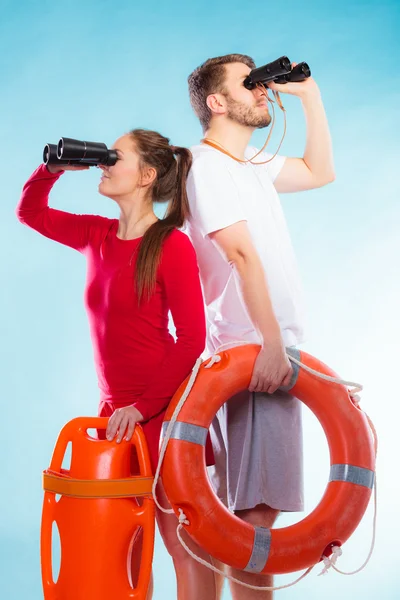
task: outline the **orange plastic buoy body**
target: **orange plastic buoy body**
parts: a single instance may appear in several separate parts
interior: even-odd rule
[[[329,556],[333,542],[340,546],[350,537],[360,521],[368,505],[374,481],[375,455],[373,440],[366,416],[353,403],[346,387],[325,381],[300,368],[295,384],[290,391],[313,411],[323,427],[329,444],[331,468],[329,482],[318,506],[306,517],[294,525],[278,529],[256,527],[239,519],[218,500],[208,480],[204,458],[204,442],[207,431],[217,411],[228,399],[249,386],[255,361],[260,349],[258,345],[247,345],[220,352],[221,361],[207,370],[203,364],[192,389],[179,414],[166,450],[162,471],[163,482],[167,496],[177,515],[180,507],[190,523],[184,527],[195,541],[209,553],[224,563],[239,569],[257,573],[282,574],[308,568],[319,562],[324,554]],[[312,369],[330,376],[338,377],[331,369],[315,358],[303,352],[287,349],[293,356]],[[179,389],[170,404],[165,417],[168,423],[186,385],[186,381]]]
[[[131,443],[102,440],[89,436],[88,429],[106,430],[108,418],[81,417],[72,420],[64,426],[59,435],[49,469],[43,472],[43,482],[45,491],[42,518],[41,541],[41,555],[42,577],[45,600],[109,600],[113,598],[139,600],[145,600],[151,573],[154,546],[155,514],[154,502],[151,496],[152,476],[149,456],[144,433],[137,425]],[[52,565],[52,528],[55,521],[59,531],[61,551],[60,571],[56,582],[53,578]],[[139,574],[135,586],[132,570],[135,560],[135,541],[142,534],[142,548]],[[136,449],[140,471],[138,476],[131,476],[131,464],[132,444]],[[71,464],[69,470],[61,469],[68,442],[71,442]],[[56,494],[62,495],[57,502]],[[139,503],[137,497],[143,497]]]

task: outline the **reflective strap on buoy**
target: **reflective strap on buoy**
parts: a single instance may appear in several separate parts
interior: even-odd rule
[[[208,432],[207,428],[183,422],[175,422],[172,432],[169,439],[174,439],[187,441],[204,446],[205,446]],[[162,436],[164,437],[169,421],[164,421],[162,428]]]
[[[255,535],[251,557],[244,571],[258,573],[262,572],[267,562],[270,550],[271,540],[271,534],[270,529],[259,527],[255,527]]]
[[[71,478],[61,473],[47,470],[43,472],[43,489],[48,492],[51,492],[65,496],[80,498],[116,498],[152,496],[152,491],[153,477],[134,477],[115,480],[83,480]]]
[[[329,481],[342,481],[349,482],[372,489],[374,484],[374,471],[368,469],[347,464],[335,464],[331,465]]]

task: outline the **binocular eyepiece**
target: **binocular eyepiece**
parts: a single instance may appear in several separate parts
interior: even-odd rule
[[[43,161],[45,164],[60,165],[70,165],[93,166],[103,165],[112,166],[118,161],[117,151],[108,149],[104,143],[82,141],[69,138],[60,138],[58,144],[46,144],[43,153]]]
[[[273,82],[281,84],[289,82],[299,82],[311,76],[311,71],[307,63],[303,62],[298,64],[292,69],[291,63],[287,56],[283,56],[276,60],[263,66],[252,70],[248,76],[244,81],[244,85],[247,89],[252,90],[260,83],[266,86],[268,83]]]

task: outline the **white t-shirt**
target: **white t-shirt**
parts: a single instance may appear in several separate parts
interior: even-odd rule
[[[262,342],[250,319],[240,294],[238,280],[233,269],[208,237],[210,233],[227,227],[239,221],[246,221],[253,241],[263,265],[274,312],[281,330],[285,346],[297,345],[303,341],[303,305],[301,288],[293,249],[278,194],[273,184],[285,161],[285,157],[277,156],[265,165],[254,165],[250,163],[240,163],[208,145],[202,144],[191,148],[193,163],[187,182],[187,189],[191,212],[191,217],[185,225],[184,230],[191,240],[196,250],[205,300],[208,325],[207,330],[207,349],[210,353],[223,344],[239,341]],[[252,157],[259,150],[249,146],[245,153],[246,158]],[[259,161],[266,160],[272,156],[264,152],[254,160]]]

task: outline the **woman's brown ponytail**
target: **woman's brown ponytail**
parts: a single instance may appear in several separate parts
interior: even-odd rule
[[[135,274],[135,280],[139,304],[143,300],[148,300],[154,292],[156,281],[156,276],[164,241],[173,230],[182,227],[185,221],[190,215],[189,204],[186,191],[186,181],[192,162],[192,155],[187,148],[171,146],[168,139],[156,132],[141,129],[137,129],[130,132],[142,163],[154,167],[158,174],[151,190],[153,202],[169,202],[164,219],[160,219],[147,230],[139,246]]]

